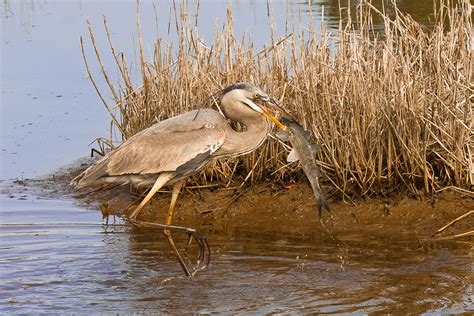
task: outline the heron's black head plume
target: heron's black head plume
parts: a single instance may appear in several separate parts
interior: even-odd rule
[[[221,96],[222,96],[232,91],[237,89],[246,90],[252,92],[258,92],[262,91],[260,88],[253,84],[248,82],[241,82],[232,85],[220,91]]]

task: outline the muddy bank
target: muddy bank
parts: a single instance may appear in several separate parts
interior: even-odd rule
[[[179,195],[173,224],[197,228],[205,232],[209,230],[230,230],[253,235],[272,235],[298,239],[343,239],[355,232],[362,231],[369,235],[384,237],[409,236],[417,240],[424,240],[442,226],[461,215],[474,209],[474,198],[454,192],[443,192],[434,196],[418,200],[404,196],[397,196],[386,199],[374,199],[349,202],[329,200],[333,214],[323,213],[323,221],[326,225],[327,229],[321,224],[315,210],[315,200],[308,182],[289,184],[262,183],[250,186],[225,187],[224,183],[213,183],[201,187],[187,186]],[[146,192],[135,190],[128,186],[117,186],[110,189],[97,191],[73,191],[69,185],[70,180],[89,164],[91,160],[87,159],[70,166],[66,166],[49,175],[36,179],[26,179],[3,183],[1,192],[13,198],[22,199],[33,191],[35,195],[56,198],[71,198],[82,207],[105,211],[104,217],[122,216],[131,213],[138,204]],[[164,190],[159,192],[145,208],[140,215],[142,220],[163,224],[172,192]],[[474,226],[474,216],[469,216],[460,221],[438,236],[452,235],[472,230]],[[471,236],[463,240],[472,240]]]

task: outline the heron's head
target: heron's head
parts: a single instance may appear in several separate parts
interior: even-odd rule
[[[281,112],[280,108],[274,99],[269,96],[268,94],[258,87],[251,83],[244,82],[235,84],[228,87],[221,92],[221,98],[222,110],[226,116],[231,117],[249,115],[254,115],[255,113],[259,113],[270,120],[281,129],[286,130],[286,126],[279,121],[275,116],[271,114],[271,110],[275,110]]]

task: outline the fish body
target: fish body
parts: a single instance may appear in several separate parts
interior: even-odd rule
[[[290,162],[299,160],[303,170],[309,181],[316,199],[316,207],[320,218],[323,208],[330,212],[330,208],[326,201],[323,193],[319,184],[320,172],[315,159],[315,147],[309,143],[310,132],[304,130],[300,124],[295,120],[283,115],[280,118],[281,122],[287,127],[286,131],[281,131],[277,133],[277,137],[285,141],[289,141],[293,148],[288,157],[288,161]]]

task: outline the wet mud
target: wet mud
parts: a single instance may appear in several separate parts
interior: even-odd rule
[[[97,192],[72,192],[67,184],[76,171],[65,169],[43,179],[21,180],[2,185],[2,193],[6,200],[27,201],[33,196],[41,196],[45,204],[38,210],[27,210],[14,214],[2,212],[2,255],[4,283],[2,287],[3,311],[24,311],[26,306],[35,312],[72,311],[79,306],[84,311],[160,311],[169,313],[290,312],[340,313],[359,312],[466,312],[474,310],[472,289],[474,248],[472,236],[443,241],[437,239],[471,230],[474,225],[474,216],[469,216],[450,227],[439,236],[429,237],[441,226],[474,208],[473,198],[449,192],[421,200],[399,197],[378,200],[360,201],[355,205],[341,201],[330,201],[332,218],[324,212],[322,225],[315,211],[315,202],[309,183],[303,182],[290,187],[265,183],[235,189],[216,184],[198,189],[188,186],[179,197],[173,224],[196,228],[206,236],[212,251],[210,267],[191,278],[185,278],[161,231],[131,227],[122,216],[140,201],[142,192],[132,192],[128,186]],[[165,191],[158,194],[142,213],[142,220],[163,223],[171,194]],[[59,197],[73,201],[67,206],[58,206],[56,212],[53,202]],[[175,235],[179,248],[184,249],[186,237]],[[88,217],[86,221],[79,221],[82,215]]]

